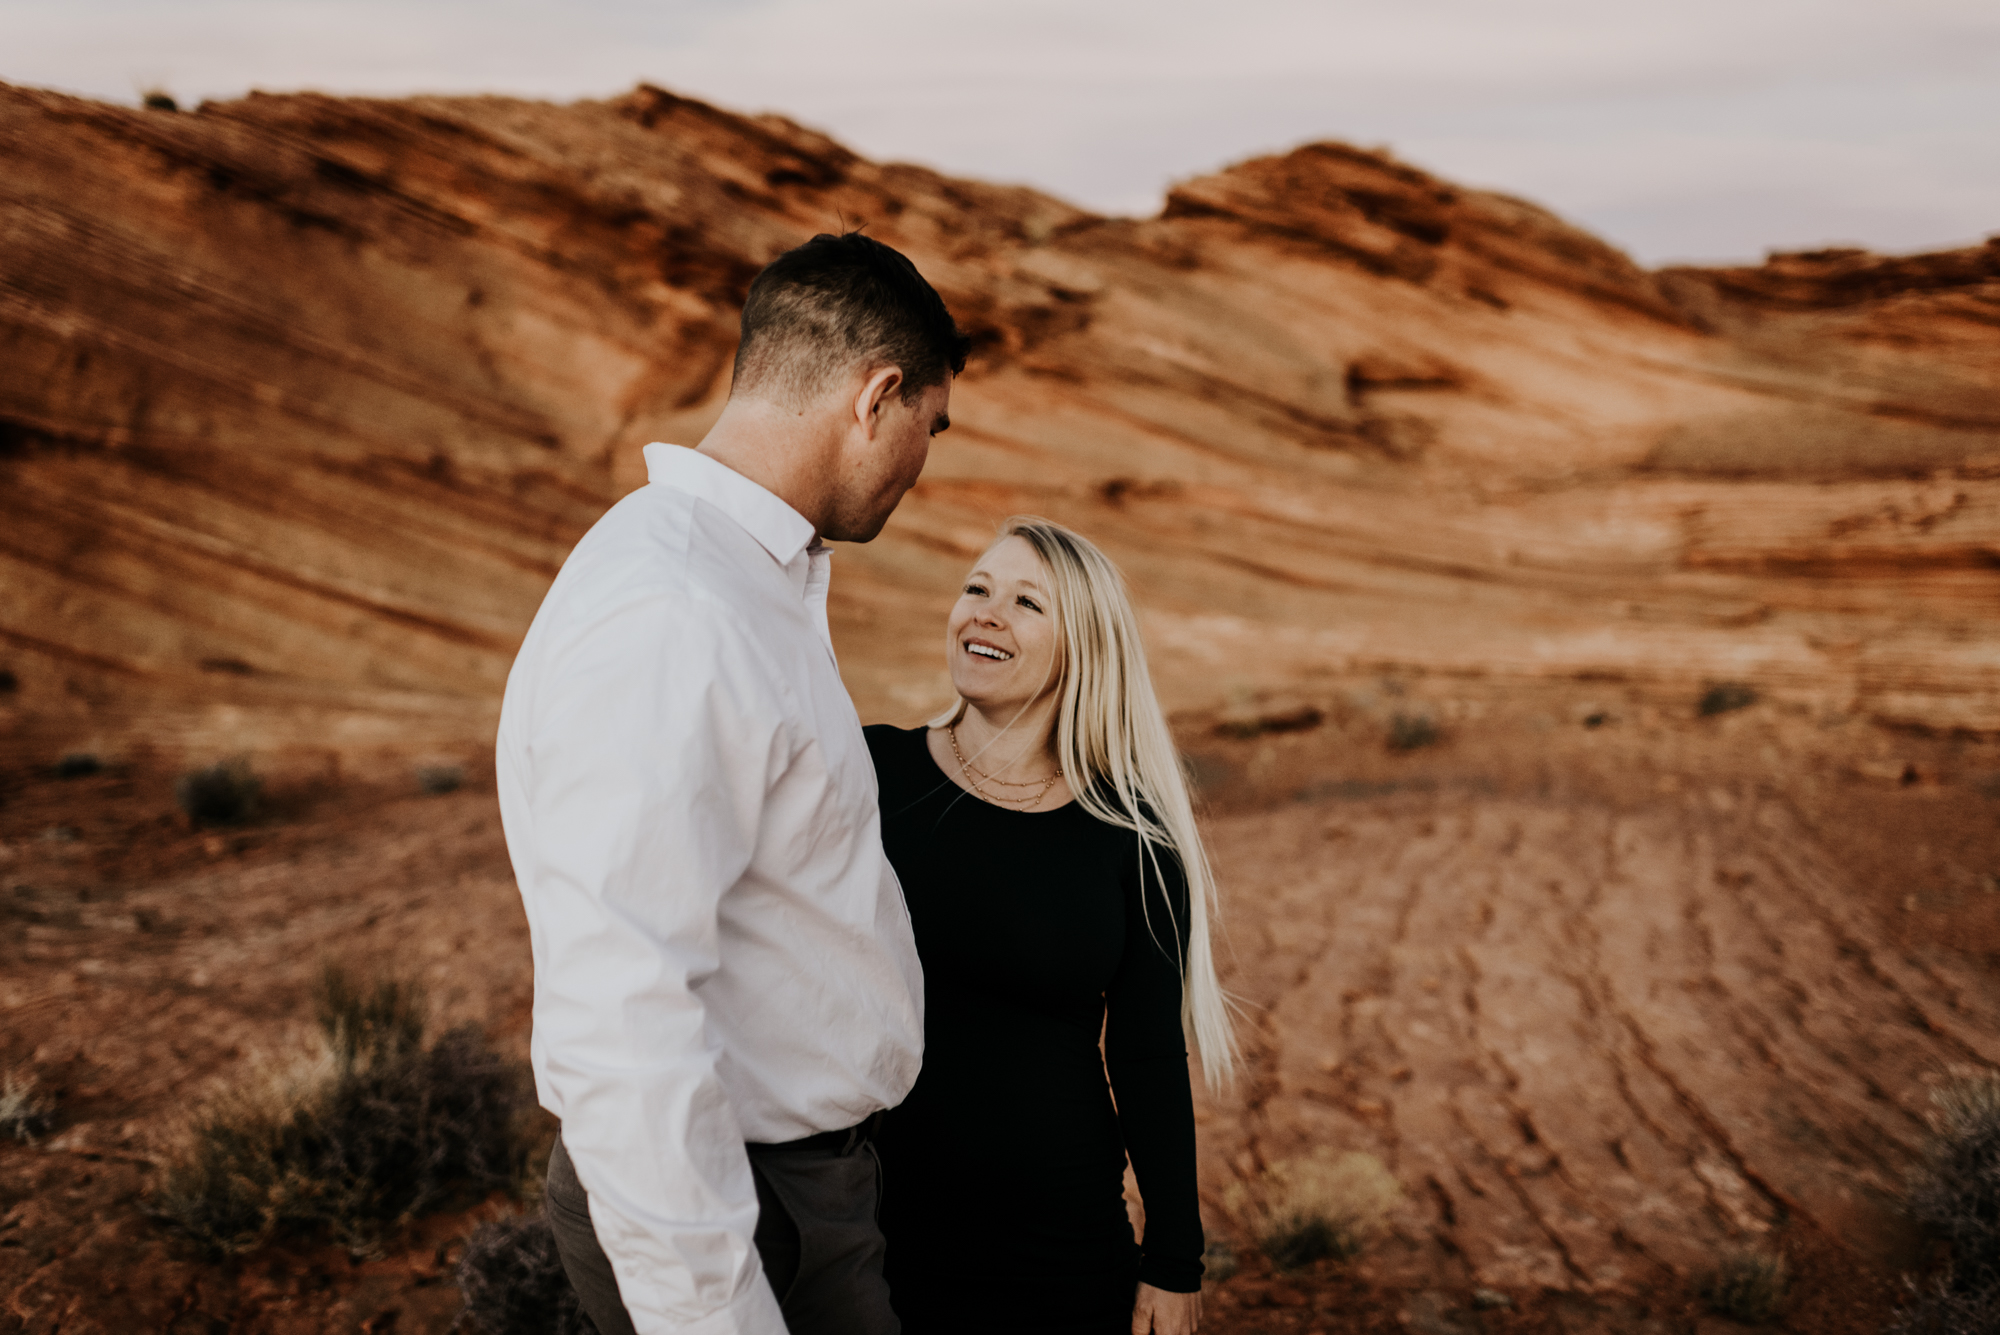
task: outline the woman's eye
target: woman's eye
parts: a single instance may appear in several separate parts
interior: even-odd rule
[[[1030,598],[1023,596],[1016,600],[1023,606],[1033,611],[1040,612],[1041,608]]]
[[[964,586],[962,592],[967,595],[977,596],[984,595],[986,591],[983,586],[978,585],[974,583],[969,583]]]

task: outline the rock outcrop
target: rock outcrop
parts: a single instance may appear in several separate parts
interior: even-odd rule
[[[1775,257],[1761,269],[1651,271],[1530,204],[1449,186],[1379,154],[1319,144],[1181,185],[1155,220],[1097,218],[1040,195],[870,162],[779,117],[742,118],[644,86],[623,98],[561,107],[499,98],[374,100],[258,95],[185,113],[123,109],[30,90],[0,88],[0,474],[9,516],[0,546],[0,732],[26,759],[73,749],[207,755],[249,750],[327,763],[483,749],[513,647],[569,544],[640,475],[640,444],[696,441],[725,396],[739,294],[760,264],[813,232],[858,224],[913,254],[976,336],[977,350],[926,478],[881,541],[841,555],[834,616],[846,670],[867,717],[915,718],[941,694],[934,641],[955,573],[1006,512],[1042,511],[1094,533],[1128,566],[1147,608],[1167,698],[1182,709],[1332,671],[1612,677],[1677,683],[1721,676],[1933,728],[2000,729],[2000,638],[1991,611],[2000,539],[2000,249],[1889,259],[1846,252]]]

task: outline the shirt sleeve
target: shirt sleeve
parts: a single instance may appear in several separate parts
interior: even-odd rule
[[[1203,1241],[1196,1177],[1196,1146],[1187,1049],[1181,1021],[1182,973],[1188,938],[1188,889],[1182,868],[1171,851],[1158,849],[1147,859],[1134,848],[1132,864],[1123,877],[1126,894],[1126,937],[1120,966],[1107,993],[1106,1063],[1115,1096],[1119,1123],[1146,1211],[1140,1280],[1168,1292],[1192,1292],[1201,1288]]]
[[[787,761],[783,716],[748,656],[730,643],[726,624],[704,625],[666,594],[621,599],[561,628],[541,654],[526,726],[523,786],[531,828],[515,858],[536,941],[535,1050],[545,1091],[589,1201],[592,1221],[637,1331],[737,1335],[785,1335],[779,1308],[753,1244],[758,1208],[742,1132],[717,1073],[722,1049],[704,1012],[700,985],[719,968],[718,905],[753,857],[765,793]]]

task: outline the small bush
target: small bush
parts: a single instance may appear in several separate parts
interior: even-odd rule
[[[1402,1196],[1401,1188],[1376,1157],[1356,1151],[1337,1155],[1323,1148],[1313,1154],[1271,1164],[1255,1182],[1233,1184],[1225,1194],[1225,1206],[1247,1226],[1259,1249],[1280,1269],[1297,1269],[1326,1257],[1348,1259],[1362,1251],[1379,1231]]]
[[[0,1081],[0,1136],[9,1137],[22,1143],[31,1144],[53,1127],[55,1108],[54,1100],[37,1092],[35,1078],[10,1071]]]
[[[252,819],[257,812],[262,783],[244,760],[236,759],[182,775],[176,785],[176,801],[195,827],[238,825]]]
[[[1736,682],[1723,682],[1710,685],[1699,698],[1698,711],[1701,717],[1709,717],[1749,707],[1758,701],[1759,695],[1755,689],[1745,684]]]
[[[1407,715],[1397,712],[1390,721],[1387,744],[1391,751],[1410,751],[1427,747],[1439,741],[1442,735],[1433,720],[1425,714]]]
[[[455,764],[419,767],[416,775],[421,791],[429,795],[441,795],[453,792],[462,787],[464,780],[463,769]]]
[[[534,1211],[482,1224],[471,1236],[455,1273],[464,1304],[460,1321],[476,1335],[596,1335],[596,1328],[585,1313],[561,1263],[553,1232],[543,1212]]]
[[[1781,1254],[1739,1249],[1726,1254],[1715,1267],[1703,1276],[1698,1285],[1698,1294],[1711,1313],[1752,1324],[1768,1321],[1778,1314],[1789,1289],[1791,1276],[1788,1263]]]
[[[1931,1134],[1922,1160],[1909,1177],[1907,1210],[1926,1233],[1946,1244],[1948,1263],[1947,1273],[1898,1317],[1906,1324],[1894,1328],[1909,1335],[1952,1335],[1959,1330],[2000,1330],[2000,1072],[1990,1071],[1954,1079],[1932,1093]]]
[[[179,111],[177,100],[165,90],[155,88],[144,91],[142,95],[142,104],[146,109],[173,112]]]
[[[1924,1285],[1911,1284],[1913,1302],[1896,1312],[1884,1335],[1991,1335],[2000,1329],[2000,1285],[1961,1292],[1947,1279],[1938,1279]]]
[[[100,772],[103,768],[98,756],[86,753],[72,753],[64,756],[57,762],[54,768],[55,777],[62,779],[71,779],[91,776]]]
[[[458,1196],[508,1186],[517,1174],[521,1149],[515,1127],[525,1101],[518,1073],[470,1026],[455,1029],[424,1047],[420,993],[405,983],[384,982],[362,989],[330,970],[318,996],[319,1043],[291,1065],[222,1091],[200,1110],[166,1158],[153,1210],[214,1256],[254,1249],[277,1233],[325,1230],[357,1252],[371,1250],[385,1232]]]

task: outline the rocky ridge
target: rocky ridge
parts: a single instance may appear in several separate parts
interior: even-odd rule
[[[1890,259],[1843,252],[1775,257],[1760,269],[1650,272],[1531,204],[1442,183],[1379,154],[1319,144],[1180,185],[1154,220],[1097,218],[1043,196],[868,161],[779,117],[743,118],[645,86],[619,99],[560,107],[498,98],[375,100],[258,95],[185,113],[123,109],[20,88],[0,90],[0,349],[0,467],[10,499],[0,628],[13,684],[0,725],[24,749],[282,754],[310,766],[482,748],[513,646],[569,543],[640,475],[639,444],[697,439],[725,393],[738,293],[761,262],[814,231],[857,223],[915,255],[978,339],[947,443],[882,541],[842,556],[833,618],[850,682],[869,717],[916,717],[940,694],[934,630],[955,571],[1007,511],[1043,511],[1099,535],[1136,577],[1172,705],[1197,711],[1319,674],[1606,675],[1675,684],[1722,676],[1931,728],[2000,728],[1990,595],[2000,546],[2000,288],[1994,248]]]

